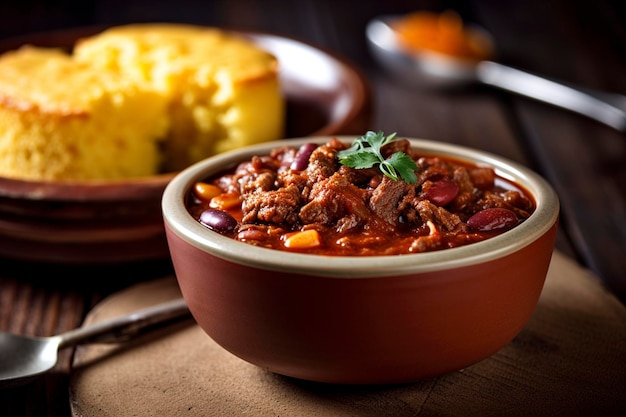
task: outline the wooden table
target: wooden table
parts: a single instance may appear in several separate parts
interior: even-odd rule
[[[561,232],[557,244],[558,249],[593,270],[610,290],[626,301],[626,135],[577,115],[491,88],[478,86],[454,92],[417,89],[387,75],[372,61],[365,44],[364,29],[368,20],[379,14],[403,13],[422,8],[455,8],[465,19],[480,22],[496,36],[500,62],[591,88],[626,94],[626,7],[617,1],[601,0],[594,2],[557,0],[549,1],[504,2],[496,0],[456,2],[418,0],[400,1],[265,0],[215,1],[200,3],[186,0],[143,2],[129,0],[125,2],[63,2],[72,8],[55,8],[47,2],[29,8],[16,0],[0,5],[0,36],[6,37],[35,31],[96,24],[117,24],[140,21],[175,21],[272,32],[302,39],[339,53],[360,67],[370,79],[374,101],[374,115],[370,129],[471,146],[501,155],[528,165],[546,177],[556,189],[562,202]],[[139,264],[90,267],[34,264],[2,259],[0,263],[0,329],[24,334],[46,336],[79,326],[87,312],[104,297],[137,282],[164,275],[172,271],[168,260]],[[64,351],[54,372],[25,386],[0,391],[0,416],[69,416],[67,385],[72,351]]]

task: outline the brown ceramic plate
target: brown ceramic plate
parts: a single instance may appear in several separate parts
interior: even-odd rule
[[[81,264],[130,262],[165,258],[169,256],[165,239],[160,201],[163,190],[174,174],[170,173],[156,176],[124,181],[80,182],[46,182],[17,180],[0,177],[0,257],[22,260]],[[239,32],[278,57],[281,67],[281,81],[287,100],[286,137],[350,134],[360,134],[367,129],[371,110],[369,85],[358,69],[332,53],[298,40],[264,33]],[[100,32],[105,27],[91,27],[35,34],[0,41],[0,53],[28,44],[51,47],[71,47],[77,39]]]

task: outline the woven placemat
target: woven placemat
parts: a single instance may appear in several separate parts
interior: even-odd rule
[[[560,253],[555,252],[540,301],[529,323],[511,343],[491,357],[463,370],[444,376],[409,384],[386,386],[345,386],[305,382],[281,376],[262,370],[235,357],[217,345],[192,321],[178,324],[123,345],[98,345],[77,347],[70,390],[71,409],[74,416],[87,417],[116,416],[377,416],[626,416],[626,308],[603,288],[595,276]],[[90,313],[86,322],[91,323],[176,297],[180,295],[174,276],[143,283],[107,298]]]

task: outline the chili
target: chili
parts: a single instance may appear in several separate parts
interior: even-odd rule
[[[398,140],[382,147],[386,157],[400,150],[416,161],[418,182],[412,184],[384,176],[377,168],[353,169],[338,163],[337,153],[350,146],[335,138],[322,145],[306,144],[298,148],[288,145],[274,149],[267,155],[255,156],[229,171],[203,181],[191,190],[187,205],[192,216],[208,228],[242,242],[278,250],[337,256],[399,255],[452,248],[491,238],[515,227],[531,215],[535,207],[533,199],[522,187],[497,175],[493,168],[441,156],[421,154],[413,148],[408,140]],[[219,195],[205,190],[219,188]]]

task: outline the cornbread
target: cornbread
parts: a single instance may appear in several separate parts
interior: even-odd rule
[[[0,56],[0,176],[24,179],[50,180],[65,179],[114,179],[154,174],[159,168],[161,161],[158,141],[165,133],[167,122],[162,116],[167,104],[163,98],[154,92],[143,89],[113,72],[103,72],[73,60],[71,56],[60,50],[27,46]]]
[[[170,128],[164,143],[165,170],[178,170],[207,156],[251,144],[281,138],[283,133],[284,119],[284,103],[279,84],[277,59],[242,37],[218,29],[176,24],[136,24],[111,28],[97,35],[78,41],[73,55],[77,61],[108,72],[119,73],[141,86],[162,96],[168,103],[168,120]]]
[[[71,54],[58,49],[27,46],[0,55],[0,176],[24,179],[50,180],[69,179],[113,179],[153,175],[160,172],[178,170],[208,156],[250,144],[277,139],[283,136],[285,106],[279,84],[277,59],[243,37],[213,28],[172,24],[139,24],[116,27],[77,41]]]

